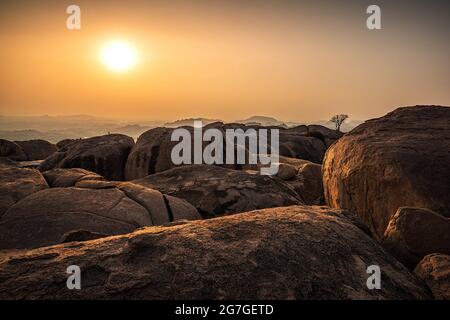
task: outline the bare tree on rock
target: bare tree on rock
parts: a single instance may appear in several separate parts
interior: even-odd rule
[[[334,115],[330,120],[331,122],[335,124],[335,129],[340,132],[340,128],[342,124],[349,116],[345,114],[337,114],[339,115]]]

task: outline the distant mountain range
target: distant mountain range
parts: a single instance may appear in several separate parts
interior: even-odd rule
[[[165,127],[173,127],[188,126],[192,126],[194,125],[194,121],[202,121],[203,125],[205,125],[216,122],[223,122],[222,120],[218,119],[197,118],[196,118],[187,118],[189,119],[185,119],[177,120],[172,122],[168,122],[162,125]]]
[[[61,140],[69,138],[83,138],[112,133],[120,133],[128,135],[132,137],[136,140],[142,133],[152,128],[159,126],[171,127],[188,126],[193,126],[194,120],[201,120],[204,125],[215,122],[225,122],[219,119],[197,118],[182,119],[171,122],[155,121],[121,121],[86,115],[56,116],[34,116],[22,117],[0,116],[0,138],[10,140],[17,141],[37,139],[43,139],[55,143]],[[304,124],[318,124],[329,128],[334,129],[334,124],[329,121],[323,120],[305,123],[297,122],[285,122],[269,116],[254,115],[246,119],[233,121],[237,123],[250,124],[268,126],[291,127]],[[341,127],[342,131],[347,132],[363,122],[358,120],[347,120]]]

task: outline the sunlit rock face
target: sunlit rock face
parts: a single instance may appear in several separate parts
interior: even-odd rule
[[[93,180],[80,180],[71,187],[60,187],[48,188],[31,194],[12,206],[0,217],[0,249],[22,249],[42,247],[75,240],[82,241],[97,234],[105,236],[129,233],[140,227],[166,224],[178,220],[189,220],[201,218],[196,209],[184,200],[165,195],[158,191],[130,183],[112,182],[97,180],[96,176],[92,174]],[[62,175],[63,181],[68,182],[67,175]]]
[[[408,207],[401,207],[391,219],[386,230],[381,244],[394,256],[400,261],[410,268],[413,269],[425,255],[438,252],[445,254],[450,254],[450,219],[442,216],[432,211],[427,209]]]
[[[359,126],[333,144],[326,153],[323,165],[323,179],[325,198],[330,206],[352,210],[364,219],[377,239],[381,239],[391,217],[399,207],[405,206],[427,208],[445,216],[450,216],[450,108],[439,106],[416,106],[397,109],[381,118],[370,120]]]
[[[5,256],[0,260],[0,299],[273,299],[428,299],[432,297],[428,289],[416,277],[354,223],[358,219],[347,212],[323,207],[292,206],[261,210],[208,220],[200,220],[160,227],[147,227],[126,235],[54,246]],[[67,290],[65,284],[67,280],[66,267],[72,265],[82,266],[82,290]],[[367,267],[376,263],[382,270],[382,289],[372,290],[367,287]]]
[[[12,164],[7,164],[0,165],[0,219],[9,208],[22,199],[38,191],[43,190],[48,188],[48,184],[40,172],[34,169],[20,168]]]
[[[439,253],[436,253],[425,256],[422,260],[416,267],[414,273],[421,279],[422,279],[431,290],[435,298],[439,300],[450,300],[450,255]]]

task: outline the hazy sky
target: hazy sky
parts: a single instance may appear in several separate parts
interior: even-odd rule
[[[28,1],[12,0],[0,2],[0,115],[60,115],[81,114],[128,119],[166,120],[199,116],[227,120],[240,119],[253,115],[270,115],[285,121],[308,121],[328,118],[336,112],[345,112],[355,119],[365,119],[382,115],[400,105],[433,104],[450,105],[450,1],[233,1],[131,1],[60,1]],[[113,72],[102,64],[99,57],[101,49],[110,41],[117,39],[128,41],[138,52],[138,62],[133,69],[120,73]],[[77,31],[66,30],[66,6],[74,3],[81,7],[82,30]],[[377,3],[382,9],[382,30],[371,31],[366,28],[366,7]]]

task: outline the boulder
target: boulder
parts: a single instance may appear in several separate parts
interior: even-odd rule
[[[28,169],[11,166],[0,166],[0,217],[12,206],[18,201],[35,192],[48,188],[47,184],[40,172],[34,169]]]
[[[301,198],[305,204],[316,205],[324,204],[322,178],[321,165],[305,160],[280,156],[279,159],[279,170],[275,176],[283,180],[294,189]],[[259,172],[264,165],[258,165],[247,165],[242,168],[246,170],[258,171]]]
[[[303,203],[300,197],[289,185],[279,178],[257,174],[253,174],[243,171],[234,170],[212,165],[192,165],[178,167],[133,181],[133,183],[156,189],[166,194],[184,199],[197,208],[203,218],[209,218],[224,214],[237,213],[257,209],[290,205]]]
[[[58,150],[55,145],[47,141],[37,139],[39,140],[17,141],[13,141],[22,148],[27,156],[27,161],[41,160],[45,159]]]
[[[367,121],[342,137],[327,150],[323,166],[323,179],[325,199],[330,206],[348,209],[360,215],[368,225],[377,239],[381,239],[389,221],[400,206],[427,208],[445,216],[450,216],[450,185],[449,181],[450,163],[450,108],[438,106],[416,106],[400,108],[380,118]]]
[[[123,173],[127,157],[134,143],[133,138],[119,134],[110,134],[86,139],[78,140],[68,144],[64,147],[56,152],[45,160],[39,167],[39,171],[45,171],[56,168],[82,168],[99,174],[109,180],[123,180]]]
[[[302,159],[317,163],[321,163],[326,150],[325,144],[319,139],[314,137],[306,136],[299,135],[294,132],[291,132],[290,129],[286,129],[280,132],[280,145],[279,154],[286,157]]]
[[[328,149],[331,145],[333,143],[344,135],[340,132],[339,131],[330,129],[321,125],[308,125],[307,128],[308,130],[307,135],[318,138],[318,139],[322,140],[326,147]]]
[[[56,148],[59,150],[63,149],[67,146],[73,142],[75,142],[80,140],[82,139],[64,139],[56,143]]]
[[[11,160],[10,158],[4,157],[0,157],[0,167],[17,167],[20,165],[15,161]]]
[[[351,223],[341,211],[322,207],[293,206],[289,207],[267,209],[214,219],[157,227],[147,227],[129,234],[76,243],[64,244],[18,253],[11,253],[0,260],[0,299],[203,299],[250,300],[287,299],[432,299],[428,288],[407,269],[384,251],[380,245]],[[67,277],[66,268],[71,265],[78,265],[81,269],[81,290],[68,290],[66,286]],[[376,264],[382,271],[381,290],[372,290],[367,287],[367,267]]]
[[[299,159],[293,159],[285,157],[280,157],[280,162],[293,166],[297,169],[297,174],[293,178],[285,181],[291,186],[292,186],[306,204],[315,205],[323,204],[324,202],[322,178],[322,166],[316,163]]]
[[[18,161],[27,161],[28,159],[26,154],[22,148],[17,144],[13,142],[4,139],[0,139],[0,157],[5,157],[11,159],[9,160]]]
[[[89,180],[96,180],[94,181],[104,180],[103,177],[93,172],[83,169],[78,168],[62,169],[58,168],[43,172],[43,175],[47,182],[50,187],[68,187],[75,186],[79,182]]]
[[[412,270],[425,255],[437,252],[446,254],[450,254],[450,219],[442,216],[430,210],[419,208],[403,207],[398,209],[396,213],[391,219],[385,232],[382,242],[383,246],[400,261]]]
[[[0,220],[0,249],[13,249],[34,248],[56,244],[67,239],[67,235],[79,230],[107,235],[115,235],[131,232],[140,227],[165,224],[178,219],[196,219],[200,218],[196,210],[184,200],[174,199],[167,200],[160,192],[130,183],[118,183],[113,187],[92,189],[72,187],[68,188],[53,188],[34,193],[9,208]]]
[[[178,143],[170,141],[171,134],[174,129],[164,128],[154,128],[143,133],[138,139],[136,143],[131,150],[126,163],[124,174],[125,180],[131,180],[141,178],[153,173],[160,172],[175,167],[171,160],[171,149]]]
[[[448,255],[437,253],[436,253],[425,256],[422,260],[416,267],[414,271],[416,275],[424,281],[431,290],[435,298],[439,300],[450,300],[450,256]]]
[[[291,180],[295,178],[297,176],[298,170],[294,165],[282,163],[279,163],[278,170],[276,176],[283,180]]]
[[[150,174],[158,173],[172,168],[176,166],[171,159],[171,154],[173,147],[179,143],[171,141],[171,135],[175,128],[155,128],[145,132],[139,137],[128,158],[125,170],[125,180],[132,180],[145,177]],[[228,129],[241,129],[245,131],[249,129],[257,130],[274,128],[279,130],[280,142],[279,154],[283,156],[308,160],[317,163],[321,163],[326,149],[326,144],[330,144],[337,135],[334,136],[323,126],[323,135],[319,129],[322,126],[312,126],[311,133],[316,136],[309,136],[308,126],[301,126],[288,129],[277,127],[246,126],[242,124],[233,123],[225,124],[219,122],[215,122],[204,127],[203,130],[212,129],[217,129],[223,133]],[[237,164],[225,166],[228,168],[240,169],[244,166]],[[193,146],[193,127],[182,127],[190,132]],[[203,148],[209,144],[209,142],[203,142]]]

